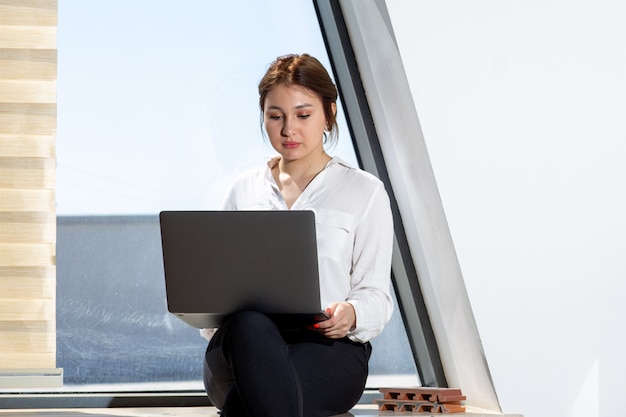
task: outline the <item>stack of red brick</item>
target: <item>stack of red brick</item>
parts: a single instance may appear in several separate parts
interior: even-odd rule
[[[462,394],[460,389],[452,388],[434,388],[422,387],[418,388],[381,388],[384,398],[374,400],[380,410],[407,412],[448,413],[454,413],[465,412],[465,407],[460,403],[467,398]]]

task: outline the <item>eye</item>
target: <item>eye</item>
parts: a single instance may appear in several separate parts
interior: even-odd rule
[[[300,114],[302,115],[298,115],[298,118],[302,119],[306,119],[310,117],[310,114]]]
[[[277,120],[281,119],[282,116],[273,114],[269,115],[266,117],[271,120]]]

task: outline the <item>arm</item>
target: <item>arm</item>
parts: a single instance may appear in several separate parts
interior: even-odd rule
[[[356,327],[347,335],[353,340],[365,342],[379,335],[390,318],[393,310],[393,303],[390,292],[391,286],[391,260],[393,245],[393,220],[388,197],[381,183],[372,196],[361,222],[356,229],[353,256],[353,268],[351,276],[351,291],[347,301],[353,306],[356,313]]]
[[[393,223],[388,196],[380,183],[373,191],[354,231],[352,262],[350,278],[350,290],[346,301],[333,303],[328,306],[327,312],[332,318],[314,326],[329,338],[341,338],[346,336],[355,341],[365,342],[379,335],[391,316],[393,306],[390,290],[390,275],[393,238]]]

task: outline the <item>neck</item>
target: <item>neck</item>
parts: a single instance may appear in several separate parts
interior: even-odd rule
[[[294,181],[305,180],[318,174],[326,165],[331,158],[325,151],[318,154],[309,156],[308,158],[295,160],[286,160],[282,157],[278,165],[280,172],[289,175]]]

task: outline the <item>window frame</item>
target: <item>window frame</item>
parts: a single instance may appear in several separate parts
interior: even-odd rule
[[[361,77],[357,60],[350,40],[351,34],[348,30],[339,1],[314,1],[318,18],[340,94],[357,157],[361,168],[377,176],[384,184],[390,198],[394,220],[394,242],[392,264],[392,278],[401,314],[409,337],[409,341],[420,380],[424,386],[447,386],[445,375],[418,278],[416,269],[411,257],[401,215],[381,150],[380,143]]]
[[[502,413],[495,390],[466,289],[421,129],[385,0],[366,2],[355,0],[320,0],[314,2],[336,78],[339,83],[349,125],[352,130],[358,157],[364,168],[379,176],[387,187],[392,200],[396,232],[392,266],[394,283],[419,374],[424,386],[454,387],[462,389],[467,398],[466,407]]]

